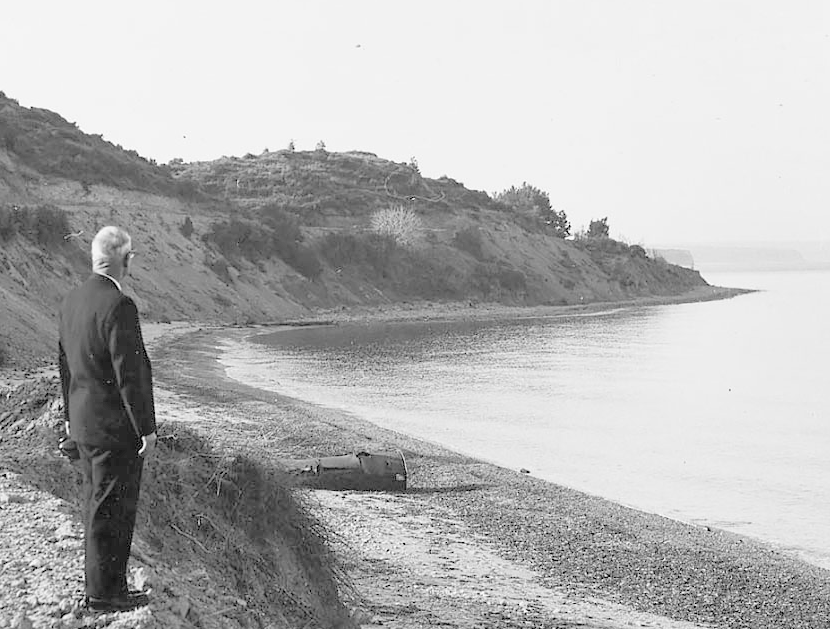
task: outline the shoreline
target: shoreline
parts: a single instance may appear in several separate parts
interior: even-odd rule
[[[144,324],[144,332],[157,376],[157,411],[161,420],[190,425],[226,451],[244,452],[275,464],[279,458],[301,458],[346,453],[358,448],[403,450],[410,467],[410,488],[399,493],[303,490],[321,523],[331,532],[330,541],[361,598],[356,619],[361,627],[408,629],[440,625],[452,628],[580,627],[610,629],[638,626],[668,629],[824,627],[830,614],[830,573],[749,538],[644,512],[454,452],[447,448],[375,425],[357,416],[230,380],[218,360],[223,338],[241,339],[271,326],[231,326],[178,322]],[[340,320],[369,322],[470,316],[466,307],[430,304],[375,310],[369,317],[348,311]],[[508,317],[519,311],[529,316],[568,316],[658,304],[634,301],[536,309],[481,307],[475,316]],[[314,313],[299,324],[320,324],[326,314]]]
[[[222,409],[274,435],[274,454],[296,458],[344,453],[365,445],[375,449],[401,448],[410,464],[411,487],[404,493],[314,492],[323,521],[334,527],[355,583],[369,601],[368,608],[386,627],[430,626],[428,609],[443,609],[443,625],[454,627],[475,626],[464,618],[492,619],[492,596],[501,601],[498,627],[555,626],[545,623],[566,622],[592,627],[654,626],[665,627],[822,627],[830,612],[830,573],[760,542],[715,529],[692,525],[627,507],[453,452],[443,447],[373,425],[358,417],[245,385],[227,378],[218,362],[217,329],[182,335],[162,350],[163,388],[196,404],[201,418],[219,402]],[[244,338],[271,325],[220,329],[218,337]],[[404,317],[449,316],[439,308],[412,308],[404,310]],[[401,312],[375,312],[373,320],[399,320]],[[503,583],[484,568],[491,565],[511,578]],[[414,579],[418,587],[402,589],[400,579]],[[226,434],[222,439],[243,447],[244,442]],[[600,304],[592,310],[614,308],[620,304]],[[512,309],[495,309],[501,317]]]
[[[359,322],[364,323],[396,322],[414,320],[485,320],[563,317],[594,314],[620,309],[716,301],[753,293],[759,290],[706,285],[694,290],[676,295],[640,297],[627,300],[599,301],[576,305],[557,305],[511,306],[493,303],[429,302],[408,302],[367,306],[344,307],[333,309],[319,309],[308,315],[285,320],[257,323],[246,326],[231,326],[241,328],[252,328],[286,326],[301,326]]]

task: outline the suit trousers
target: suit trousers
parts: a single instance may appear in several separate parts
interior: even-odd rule
[[[85,567],[86,595],[100,599],[110,599],[128,591],[126,575],[136,518],[141,478],[144,459],[134,450],[109,450],[85,444],[78,444],[81,457],[79,462],[83,475],[83,499],[85,535]]]

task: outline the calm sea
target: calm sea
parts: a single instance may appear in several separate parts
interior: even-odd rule
[[[756,293],[716,302],[618,309],[590,315],[473,323],[420,322],[290,329],[226,347],[221,360],[230,376],[250,384],[350,412],[371,421],[510,468],[526,468],[535,476],[676,519],[723,528],[762,539],[830,569],[830,416],[830,381],[826,365],[830,355],[830,271],[704,275],[711,284],[762,289]]]

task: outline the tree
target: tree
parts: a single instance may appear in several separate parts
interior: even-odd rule
[[[324,141],[320,140],[316,145],[315,150],[318,151],[325,152],[326,150],[326,145]]]
[[[558,211],[551,208],[548,216],[546,218],[543,214],[542,218],[545,223],[552,231],[554,236],[561,238],[567,238],[571,233],[571,225],[567,218],[566,214],[563,209]]]
[[[287,147],[287,149],[288,151],[293,153],[295,150],[295,144],[293,138],[289,143]]]
[[[494,195],[496,200],[514,210],[524,213],[540,223],[557,237],[564,238],[570,235],[571,227],[564,210],[554,210],[551,205],[548,193],[527,183],[523,182],[521,187],[517,188],[515,186]]]
[[[600,219],[591,220],[586,236],[590,238],[609,238],[609,227],[607,221],[607,217]]]

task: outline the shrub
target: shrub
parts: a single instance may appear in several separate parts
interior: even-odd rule
[[[316,279],[322,274],[323,268],[322,264],[314,250],[308,246],[296,244],[279,256],[290,266],[305,277],[312,280]]]
[[[229,259],[245,258],[253,262],[268,258],[271,252],[270,239],[264,228],[236,219],[218,222],[211,225],[210,231],[203,236],[203,240],[214,243],[222,254]]]
[[[480,293],[485,297],[497,296],[506,293],[517,295],[525,293],[527,288],[526,277],[521,271],[502,265],[478,263],[473,270],[469,280],[474,290]]]
[[[220,257],[211,259],[210,257],[205,260],[205,265],[221,279],[225,284],[232,284],[232,278],[229,271],[229,266],[227,261],[224,257]]]
[[[624,288],[629,288],[634,287],[637,283],[636,278],[629,266],[621,260],[617,260],[610,269],[609,274],[611,279],[619,284]]]
[[[398,250],[397,242],[393,237],[373,233],[356,235],[337,232],[330,232],[324,236],[320,245],[322,256],[333,266],[338,267],[359,266],[363,265],[371,267],[375,272],[382,274],[388,267],[393,257]]]
[[[262,222],[274,231],[278,240],[284,243],[302,242],[304,237],[301,231],[299,223],[296,217],[288,212],[281,206],[275,203],[271,203],[261,207],[258,211],[259,216]]]
[[[190,238],[194,231],[194,227],[191,219],[188,215],[179,229],[183,236],[188,239]]]
[[[524,219],[522,222],[526,228],[542,228],[557,237],[564,238],[570,235],[571,226],[564,211],[552,209],[548,193],[523,181],[522,186],[518,188],[514,186],[494,195],[494,199],[503,206],[512,210],[520,217]]]
[[[499,283],[502,288],[512,293],[526,292],[526,277],[522,272],[514,269],[502,268],[498,270],[497,278]]]
[[[282,217],[286,220],[270,220],[268,225],[234,219],[213,223],[209,231],[202,237],[204,241],[214,243],[221,253],[230,260],[245,259],[256,264],[268,259],[278,257],[307,278],[316,279],[322,272],[323,267],[313,250],[301,244],[303,238],[298,226],[288,217]],[[276,230],[272,226],[277,225]]]
[[[11,206],[0,206],[0,240],[8,241],[17,236],[24,238],[35,244],[51,247],[62,245],[64,241],[63,237],[71,230],[66,212],[52,205],[40,205],[33,208],[13,205]]]
[[[355,235],[338,232],[328,232],[321,240],[319,247],[324,258],[332,265],[340,268],[352,265],[358,265],[364,261],[363,251],[365,247],[365,243]]]
[[[606,218],[591,220],[587,233],[587,237],[592,238],[609,238],[609,229],[607,216]]]
[[[377,234],[391,237],[398,243],[404,245],[412,244],[422,230],[422,222],[415,212],[402,206],[398,206],[380,210],[374,213],[371,220],[372,230]]]
[[[480,230],[477,227],[469,226],[456,232],[453,241],[454,245],[459,249],[471,255],[478,260],[483,260],[483,242]]]

